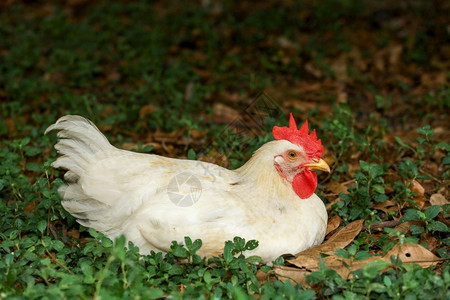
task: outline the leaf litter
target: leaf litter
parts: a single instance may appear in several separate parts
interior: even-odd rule
[[[352,275],[353,271],[378,263],[378,261],[383,261],[381,270],[385,270],[391,266],[391,256],[399,258],[405,264],[414,263],[426,268],[446,260],[438,257],[429,250],[418,244],[398,244],[382,256],[371,256],[363,260],[347,259],[341,257],[335,254],[336,250],[344,248],[353,242],[355,238],[361,231],[363,227],[363,221],[359,220],[351,223],[338,231],[322,244],[311,248],[296,254],[294,259],[288,259],[286,266],[274,266],[274,273],[271,278],[261,271],[258,274],[259,279],[263,282],[276,279],[283,281],[289,280],[295,284],[299,283],[305,286],[310,285],[305,277],[315,271],[319,271],[319,266],[320,258],[322,258],[328,268],[334,270],[343,278],[347,278]]]

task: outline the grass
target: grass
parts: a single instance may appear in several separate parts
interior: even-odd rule
[[[328,0],[320,3],[305,1],[301,3],[261,4],[211,2],[211,7],[190,3],[165,5],[157,1],[99,1],[76,4],[56,1],[29,3],[14,2],[0,5],[0,74],[0,209],[3,213],[0,223],[0,298],[157,298],[169,296],[176,298],[322,298],[345,299],[373,298],[444,299],[449,297],[450,278],[448,260],[428,269],[392,258],[389,270],[385,270],[386,265],[370,265],[343,278],[323,264],[307,277],[310,286],[295,285],[288,281],[259,282],[256,272],[274,273],[272,267],[259,264],[259,258],[239,255],[243,250],[257,246],[257,242],[238,239],[225,243],[223,254],[208,260],[196,255],[202,241],[186,239],[183,245],[173,244],[168,254],[154,253],[140,256],[138,249],[121,238],[113,242],[94,230],[81,227],[61,206],[57,190],[63,174],[49,166],[56,156],[54,135],[43,136],[44,129],[64,114],[80,114],[96,122],[116,146],[131,144],[135,150],[170,156],[208,159],[233,168],[242,164],[257,147],[271,139],[270,130],[273,124],[286,123],[285,113],[291,111],[310,122],[322,140],[333,171],[329,177],[320,176],[318,193],[328,206],[330,218],[339,215],[343,224],[362,219],[368,224],[394,220],[414,221],[404,232],[393,228],[361,232],[351,245],[336,253],[344,258],[362,259],[371,255],[382,255],[400,242],[420,243],[442,258],[448,258],[449,206],[431,203],[432,194],[449,198],[450,150],[448,135],[449,74],[445,67],[446,55],[441,46],[449,43],[445,29],[445,4],[422,1],[396,6],[384,2]],[[241,142],[231,130],[235,116],[215,106],[218,102],[240,113],[263,90],[278,103],[278,114],[256,132],[246,129]],[[154,132],[160,133],[168,142],[162,142]],[[285,264],[280,257],[274,264]],[[334,191],[337,183],[343,189]]]

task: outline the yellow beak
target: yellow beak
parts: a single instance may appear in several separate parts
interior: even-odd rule
[[[318,160],[319,159],[312,159],[313,163],[304,165],[302,166],[307,167],[311,169],[316,169],[330,173],[330,168],[328,164],[322,159]]]

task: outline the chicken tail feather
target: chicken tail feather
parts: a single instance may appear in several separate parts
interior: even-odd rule
[[[75,116],[69,115],[59,118],[56,123],[48,127],[45,134],[53,130],[59,130],[57,135],[60,139],[55,146],[55,148],[61,156],[52,164],[53,167],[58,168],[63,168],[71,171],[71,178],[73,182],[77,179],[89,164],[96,153],[102,151],[108,150],[113,147],[106,138],[92,122],[80,116]]]
[[[80,116],[67,115],[57,120],[56,123],[48,127],[45,134],[53,130],[58,130],[57,134],[59,141],[54,147],[60,155],[56,161],[52,163],[52,167],[67,169],[64,177],[69,185],[63,185],[59,188],[59,192],[63,199],[62,204],[65,209],[78,219],[79,223],[85,226],[92,227],[99,231],[106,232],[112,228],[106,221],[109,207],[108,203],[102,202],[87,194],[79,181],[89,175],[87,169],[100,157],[104,157],[105,153],[109,153],[116,148],[111,145],[106,138],[92,122]]]

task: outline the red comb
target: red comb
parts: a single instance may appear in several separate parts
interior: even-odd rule
[[[273,135],[276,140],[287,140],[295,144],[302,146],[309,158],[320,158],[323,153],[323,147],[320,139],[317,139],[315,130],[313,130],[311,134],[309,134],[308,121],[306,120],[304,124],[298,129],[292,113],[290,115],[289,127],[283,127],[273,126]]]

